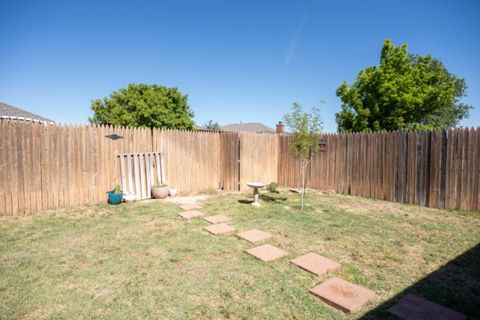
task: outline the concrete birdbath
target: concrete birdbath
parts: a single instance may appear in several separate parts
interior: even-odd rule
[[[259,188],[262,188],[266,186],[266,184],[261,182],[248,182],[247,185],[252,188],[253,188],[253,192],[254,202],[251,204],[258,207],[260,206],[259,199]]]

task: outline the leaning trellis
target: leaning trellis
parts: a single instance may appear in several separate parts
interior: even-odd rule
[[[136,200],[146,199],[151,198],[151,187],[156,184],[166,184],[165,165],[165,154],[158,152],[153,153],[134,153],[122,154],[116,155],[119,161],[119,165],[121,177],[122,189],[124,193],[136,194],[135,195]]]

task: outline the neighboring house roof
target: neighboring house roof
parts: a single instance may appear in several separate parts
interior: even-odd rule
[[[53,123],[54,121],[44,117],[38,115],[7,104],[0,102],[0,119],[6,119],[26,121],[37,122],[49,123]]]
[[[275,130],[261,123],[240,123],[236,124],[229,124],[222,127],[222,130],[226,131],[243,132],[267,133],[275,133]]]

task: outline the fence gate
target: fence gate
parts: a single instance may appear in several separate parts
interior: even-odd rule
[[[162,184],[166,183],[165,168],[164,160],[165,156],[164,153],[156,152],[154,153],[136,153],[122,154],[116,155],[119,161],[119,165],[121,177],[122,189],[124,193],[135,193],[137,201],[138,200],[151,198],[151,187],[157,183]]]

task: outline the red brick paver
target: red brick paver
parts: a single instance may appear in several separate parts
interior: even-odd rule
[[[260,246],[250,249],[246,250],[246,252],[263,261],[266,262],[272,261],[280,258],[289,254],[285,251],[271,245],[267,244],[264,245]]]
[[[252,229],[252,230],[245,231],[238,234],[238,238],[239,237],[253,243],[259,242],[267,239],[273,236],[270,233],[256,229]]]
[[[339,263],[314,253],[308,253],[290,261],[296,265],[305,270],[317,275],[321,275],[328,272],[332,271],[340,267]]]
[[[428,319],[437,320],[464,320],[468,318],[466,316],[453,310],[419,297],[412,294],[408,294],[402,298],[393,306],[388,311],[402,319],[407,320]]]
[[[338,278],[334,277],[319,285],[311,289],[310,292],[317,296],[326,303],[344,312],[349,313],[357,311],[369,301],[376,296],[374,292],[368,289]]]
[[[201,208],[201,204],[199,203],[186,203],[188,204],[184,204],[180,206],[182,209],[188,211],[188,210],[192,210]]]
[[[197,217],[203,216],[204,214],[199,211],[195,210],[191,210],[189,211],[185,211],[179,214],[181,216],[186,219],[191,219]]]
[[[235,231],[236,229],[232,226],[222,223],[218,224],[214,224],[207,227],[205,229],[209,232],[214,235],[218,235],[231,233]]]
[[[226,222],[231,221],[231,218],[223,215],[215,215],[213,216],[209,216],[202,219],[206,220],[208,222],[213,224],[222,223]]]

